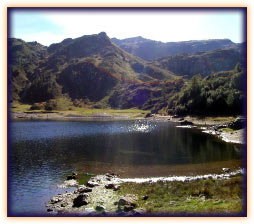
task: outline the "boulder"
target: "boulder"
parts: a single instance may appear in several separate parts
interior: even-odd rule
[[[193,123],[189,121],[185,120],[183,121],[182,122],[181,120],[180,125],[193,125]]]
[[[113,188],[114,191],[116,191],[120,190],[121,186],[120,188],[120,185],[115,185]]]
[[[87,199],[88,195],[84,193],[85,194],[82,194],[78,195],[75,199],[74,197],[73,203],[73,207],[80,207],[84,205],[87,205],[88,203]]]
[[[78,188],[77,191],[79,193],[85,193],[92,192],[92,188],[86,187],[87,186],[82,186]]]
[[[99,212],[103,212],[105,209],[105,207],[101,205],[97,205],[95,208],[95,210]]]
[[[131,214],[135,216],[142,215],[146,213],[146,210],[141,208],[137,209],[135,209],[131,210]]]
[[[66,179],[69,180],[73,180],[74,178],[74,181],[77,177],[77,173],[73,172],[72,173],[72,174],[67,176]]]
[[[63,200],[62,199],[61,197],[54,196],[56,197],[54,197],[51,199],[51,203],[54,204],[59,202]]]
[[[226,173],[229,173],[231,171],[230,168],[222,168],[222,171]]]
[[[105,187],[107,189],[112,189],[116,186],[114,184],[110,183],[111,184],[106,184]]]
[[[119,208],[121,206],[130,205],[134,207],[136,207],[136,201],[139,199],[134,195],[128,194],[124,196],[119,199],[118,204]]]
[[[234,121],[229,123],[228,126],[228,127],[232,129],[237,130],[244,128],[246,124],[246,118],[245,118],[241,116],[239,117],[237,117]]]
[[[93,187],[98,186],[100,185],[98,183],[89,181],[89,182],[86,183],[86,186],[93,188]]]
[[[147,113],[145,116],[145,118],[149,118],[152,117],[152,113]]]
[[[148,195],[144,195],[142,198],[143,200],[147,200],[148,199]]]
[[[135,207],[132,205],[125,205],[123,210],[125,211],[123,212],[128,212],[134,209]]]

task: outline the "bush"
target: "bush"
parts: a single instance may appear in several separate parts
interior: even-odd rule
[[[34,103],[30,108],[30,110],[44,110],[45,108],[45,104],[43,103]]]

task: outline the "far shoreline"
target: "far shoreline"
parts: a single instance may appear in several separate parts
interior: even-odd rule
[[[104,112],[95,113],[90,115],[86,115],[76,114],[75,111],[69,113],[53,112],[36,112],[30,111],[28,112],[11,112],[11,121],[49,121],[111,121],[118,120],[116,121],[127,120],[146,120],[159,121],[172,122],[181,124],[182,121],[188,122],[192,125],[182,126],[184,128],[199,128],[203,132],[207,134],[212,135],[216,137],[225,142],[242,145],[246,144],[244,137],[246,133],[246,129],[231,130],[224,128],[220,129],[216,128],[224,125],[226,127],[229,123],[234,121],[235,117],[228,116],[222,117],[213,117],[205,116],[201,118],[197,117],[190,116],[180,117],[175,118],[174,116],[170,115],[165,115],[153,114],[152,116],[145,118],[144,114],[134,114],[134,116],[126,115],[117,115],[111,114]]]

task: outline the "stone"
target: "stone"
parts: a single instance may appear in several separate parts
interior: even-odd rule
[[[77,191],[77,192],[81,193],[85,193],[92,192],[92,188],[87,187],[83,186],[82,186],[78,188]]]
[[[76,172],[72,172],[72,174],[67,176],[66,179],[69,180],[76,180],[77,176],[77,173]]]
[[[95,213],[97,211],[93,208],[85,208],[84,214],[86,214],[86,215]]]
[[[109,174],[108,173],[104,176],[111,178],[115,175]]]
[[[120,188],[120,185],[115,185],[113,188],[114,191],[116,191],[120,190],[121,186]]]
[[[142,198],[143,200],[147,200],[148,199],[148,195],[144,195]]]
[[[145,118],[147,118],[152,117],[152,113],[147,113],[145,116]]]
[[[65,207],[69,204],[66,202],[65,202],[61,204],[61,207]]]
[[[232,129],[237,130],[244,128],[246,124],[246,118],[245,118],[241,116],[240,116],[238,117],[234,120],[235,121],[229,123],[228,126],[228,127]]]
[[[118,202],[118,206],[130,205],[134,207],[136,206],[136,201],[139,199],[134,195],[128,194],[120,198],[120,200]]]
[[[68,180],[75,180],[76,178],[77,177],[73,175],[69,175],[65,178]]]
[[[182,122],[181,120],[180,125],[193,125],[193,123],[189,121],[185,120],[183,121]]]
[[[123,210],[125,211],[123,212],[128,212],[134,209],[135,207],[132,205],[125,205]]]
[[[137,209],[135,209],[131,210],[131,214],[134,215],[142,215],[146,213],[146,210],[141,208]]]
[[[47,211],[48,212],[52,212],[54,210],[52,208],[48,208]]]
[[[113,189],[115,185],[111,183],[110,184],[106,184],[105,187],[107,189]]]
[[[73,203],[73,207],[80,207],[84,205],[87,205],[88,203],[89,202],[85,199],[87,199],[87,194],[82,194],[78,195],[75,199],[74,197]]]
[[[54,197],[51,199],[51,203],[54,204],[61,201],[63,199],[60,197]]]
[[[93,187],[98,186],[100,185],[98,183],[89,181],[89,182],[86,183],[86,186],[93,188]]]
[[[95,208],[95,210],[99,212],[103,212],[105,209],[105,207],[101,205],[97,205]]]
[[[226,173],[229,173],[231,171],[230,168],[222,168],[222,171]]]

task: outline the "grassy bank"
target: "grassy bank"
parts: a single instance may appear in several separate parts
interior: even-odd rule
[[[243,177],[240,175],[229,178],[231,179],[222,179],[216,180],[212,179],[204,180],[198,180],[187,182],[179,182],[181,181],[169,182],[143,183],[127,183],[121,184],[121,190],[118,194],[134,194],[138,196],[138,207],[146,209],[148,213],[155,214],[160,214],[164,213],[168,215],[186,214],[201,215],[213,215],[219,214],[223,215],[238,214],[242,212],[243,208]],[[148,200],[143,200],[144,195],[148,196]]]
[[[11,107],[11,112],[15,112],[32,113],[41,113],[41,116],[48,116],[45,114],[50,113],[57,113],[63,115],[61,116],[73,115],[90,116],[94,116],[99,115],[97,116],[106,115],[117,117],[120,116],[126,116],[132,118],[137,118],[142,117],[142,118],[150,111],[146,110],[141,110],[136,108],[126,109],[114,109],[108,108],[98,109],[86,107],[80,108],[82,107],[78,107],[72,106],[62,110],[55,110],[49,111],[42,109],[44,110],[31,110],[31,105],[27,104],[14,103]]]

